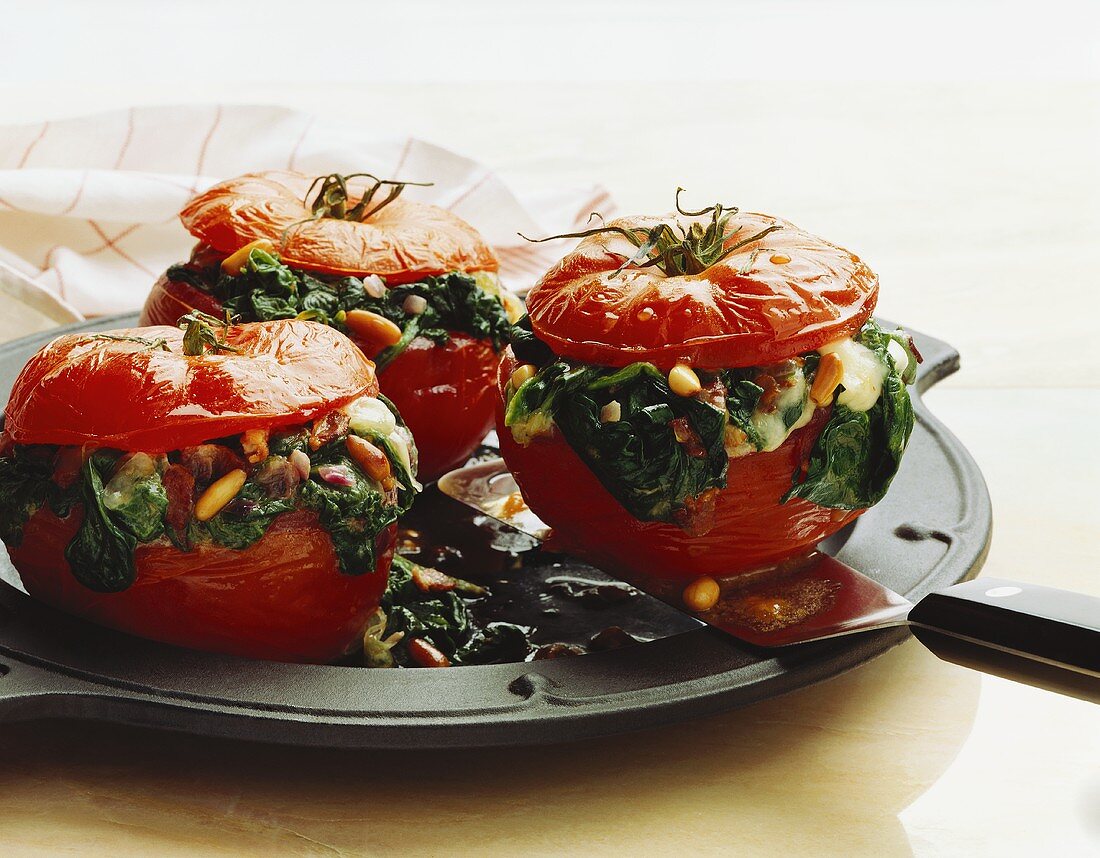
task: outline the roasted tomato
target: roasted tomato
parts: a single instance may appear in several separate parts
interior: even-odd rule
[[[728,225],[730,245],[770,229],[762,240],[748,243],[698,273],[664,272],[656,267],[618,269],[638,248],[613,231],[617,228],[646,232],[669,218],[643,217],[617,219],[608,223],[608,231],[589,236],[541,279],[526,300],[533,331],[561,356],[615,367],[646,360],[665,370],[680,362],[703,369],[758,366],[805,352],[858,331],[872,313],[877,296],[878,278],[857,256],[776,217],[752,213],[740,213]]]
[[[494,299],[468,300],[468,289],[456,298],[450,274],[476,275],[477,282],[494,281],[499,262],[472,226],[444,209],[389,196],[404,186],[361,177],[328,176],[318,180],[293,172],[269,172],[248,175],[217,184],[190,201],[180,214],[183,225],[201,242],[188,265],[171,268],[154,286],[142,313],[141,324],[172,324],[191,307],[216,315],[221,313],[225,294],[218,289],[219,263],[245,246],[265,240],[283,265],[329,282],[345,277],[372,278],[397,302],[383,313],[395,325],[393,338],[364,336],[336,312],[316,317],[342,328],[372,358],[379,357],[420,313],[432,318],[431,328],[448,332],[449,338],[417,336],[396,346],[400,353],[385,356],[379,376],[384,393],[396,403],[419,444],[421,476],[430,480],[465,460],[493,425],[492,390],[501,332],[508,326],[504,303],[513,299],[504,293]],[[360,300],[342,299],[332,305],[342,311],[380,311],[378,296]],[[264,317],[255,302],[237,300],[231,309],[245,322]],[[423,284],[406,313],[395,288]],[[291,299],[292,312],[313,310],[313,303]],[[476,315],[480,335],[470,328]],[[486,327],[494,331],[492,338],[482,335]],[[280,313],[287,313],[289,305],[280,304]]]
[[[327,326],[294,320],[206,329],[198,347],[177,328],[156,327],[62,336],[34,356],[17,379],[8,405],[0,458],[0,527],[14,565],[29,593],[55,607],[117,629],[177,645],[263,659],[322,663],[336,659],[356,645],[385,588],[395,540],[397,516],[411,501],[409,461],[416,459],[400,421],[379,398],[373,366],[345,336]]]
[[[666,217],[621,218],[583,234],[582,242],[537,283],[528,297],[527,338],[517,333],[501,364],[498,382],[498,431],[502,453],[529,507],[552,528],[551,543],[634,581],[732,575],[764,567],[808,551],[878,500],[889,485],[912,427],[912,411],[902,377],[914,352],[901,332],[883,332],[870,319],[877,298],[877,277],[857,256],[777,218],[716,207],[691,212],[678,209]]]

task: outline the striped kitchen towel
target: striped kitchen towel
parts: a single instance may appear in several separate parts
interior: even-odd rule
[[[139,309],[153,281],[167,266],[187,257],[194,242],[175,216],[188,198],[223,178],[264,169],[292,169],[315,174],[362,171],[414,181],[434,181],[434,186],[405,190],[410,197],[446,207],[476,226],[500,255],[504,283],[522,294],[569,245],[562,242],[532,245],[516,234],[542,235],[580,228],[592,210],[611,211],[611,199],[602,187],[555,189],[518,198],[491,168],[421,139],[377,139],[355,127],[322,122],[308,114],[279,107],[213,105],[177,107],[146,107],[40,124],[0,127],[0,259],[87,316]]]

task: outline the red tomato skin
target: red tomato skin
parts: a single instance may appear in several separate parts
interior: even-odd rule
[[[145,302],[139,320],[140,326],[159,325],[175,326],[179,318],[195,309],[220,318],[223,313],[222,303],[209,294],[185,282],[169,280],[165,272],[155,282]]]
[[[331,274],[360,276],[372,273],[385,277],[390,284],[411,282],[449,271],[498,271],[499,263],[490,247],[472,226],[446,209],[400,197],[362,221],[315,217],[307,201],[314,176],[288,171],[267,171],[230,178],[193,197],[180,212],[181,223],[197,239],[226,255],[258,239],[268,239],[278,246],[281,259],[295,268]],[[368,183],[359,177],[348,182],[354,199],[359,199]]]
[[[758,366],[816,349],[828,342],[854,334],[873,313],[878,293],[878,277],[858,256],[776,217],[743,211],[734,216],[726,241],[757,234],[770,227],[779,227],[698,274],[666,276],[651,269],[618,269],[631,247],[626,240],[606,234],[587,237],[537,281],[526,300],[533,331],[560,356],[615,367],[646,360],[666,370],[679,362],[706,369]],[[668,215],[661,217],[623,217],[610,222],[609,226],[645,230],[659,223],[694,220]]]
[[[393,525],[377,536],[378,558],[375,570],[356,576],[340,574],[330,537],[311,512],[285,513],[274,520],[264,537],[243,551],[205,544],[183,553],[165,541],[137,546],[137,578],[132,586],[118,593],[99,593],[85,587],[72,576],[64,551],[82,522],[83,510],[77,505],[66,519],[58,519],[46,505],[28,520],[20,546],[7,548],[14,566],[31,596],[63,611],[121,631],[183,647],[267,660],[301,663],[328,663],[342,656],[357,644],[368,619],[378,606],[387,581],[397,529]]]
[[[499,359],[490,341],[451,331],[449,343],[439,345],[424,338],[417,338],[378,375],[382,393],[392,400],[413,434],[419,457],[419,479],[429,481],[465,463],[493,426],[497,394],[494,385]]]
[[[797,498],[783,505],[781,498],[790,488],[792,475],[806,461],[816,439],[828,419],[828,409],[818,409],[809,425],[795,431],[781,447],[770,453],[751,454],[730,461],[726,487],[718,494],[712,530],[696,537],[674,524],[636,520],[610,493],[557,430],[524,446],[515,442],[510,429],[504,426],[504,391],[517,362],[508,349],[500,367],[497,424],[501,452],[530,509],[553,529],[552,547],[580,557],[629,581],[666,580],[687,583],[702,575],[721,577],[752,571],[810,551],[819,542],[855,519],[862,511],[834,511]]]
[[[232,326],[227,339],[238,352],[190,356],[183,354],[182,331],[173,327],[148,327],[104,332],[113,336],[166,340],[168,352],[128,341],[106,340],[95,334],[69,334],[57,338],[33,356],[16,379],[5,413],[4,438],[13,443],[109,447],[116,449],[165,452],[255,428],[271,428],[305,423],[365,395],[376,395],[378,386],[373,364],[341,332],[313,322],[288,320]]]

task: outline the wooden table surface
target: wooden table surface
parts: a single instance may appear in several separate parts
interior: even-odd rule
[[[857,251],[881,276],[880,313],[952,342],[963,354],[963,371],[927,396],[930,406],[967,445],[988,477],[996,529],[985,573],[1100,594],[1097,425],[1100,421],[1096,251],[1100,230],[1100,86],[1062,83],[838,83],[589,84],[181,85],[169,89],[135,80],[122,90],[73,91],[62,84],[0,89],[9,122],[135,103],[202,100],[278,102],[337,117],[359,104],[384,129],[426,137],[490,163],[519,188],[599,181],[609,186],[624,211],[667,211],[677,184],[702,203],[717,199],[784,216]],[[645,732],[547,748],[435,753],[295,751],[78,722],[5,725],[0,770],[0,843],[20,854],[192,855],[526,854],[961,855],[1097,854],[1100,849],[1100,709],[942,663],[912,641],[848,675],[751,708]]]

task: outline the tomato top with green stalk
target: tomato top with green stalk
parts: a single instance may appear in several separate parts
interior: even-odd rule
[[[560,356],[611,366],[624,366],[637,361],[648,361],[665,370],[679,362],[706,369],[757,366],[807,352],[831,341],[854,334],[872,314],[877,298],[878,278],[858,256],[778,218],[717,205],[697,212],[681,209],[677,192],[677,213],[662,217],[626,217],[568,237],[583,237],[583,241],[539,280],[526,299],[533,332]]]

